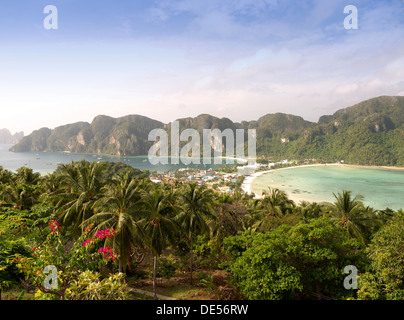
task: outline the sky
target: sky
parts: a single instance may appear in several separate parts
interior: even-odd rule
[[[158,1],[146,0],[0,0],[0,128],[7,128],[13,132],[23,131],[26,135],[42,127],[54,128],[61,125],[81,121],[91,122],[98,114],[118,117],[130,114],[139,114],[167,123],[179,118],[208,113],[218,117],[226,117],[234,121],[255,120],[266,114],[280,112],[298,115],[309,121],[317,121],[321,115],[329,114],[367,99],[383,95],[404,95],[404,0],[394,0],[162,0]],[[47,30],[43,24],[48,14],[43,11],[48,4],[57,7],[57,30]],[[345,29],[344,20],[350,15],[343,10],[348,4],[357,7],[358,29]]]

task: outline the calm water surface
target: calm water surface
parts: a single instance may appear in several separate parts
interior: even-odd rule
[[[388,207],[396,210],[404,207],[404,170],[359,167],[349,166],[320,166],[318,167],[307,167],[279,170],[257,177],[253,182],[251,186],[252,191],[259,194],[269,186],[278,188],[286,192],[291,198],[304,199],[309,201],[318,202],[327,201],[334,202],[335,200],[333,193],[337,193],[343,190],[351,190],[354,195],[361,194],[364,198],[364,203],[369,206],[379,209],[383,209]]]
[[[349,166],[320,166],[318,167],[305,167],[281,170],[276,170],[270,173],[257,177],[253,182],[251,186],[252,191],[259,194],[270,186],[283,190],[292,198],[318,202],[327,201],[334,202],[333,194],[344,190],[351,190],[354,195],[359,194],[363,196],[365,204],[378,209],[391,208],[396,210],[404,207],[404,170],[353,167]],[[6,169],[14,171],[23,166],[27,166],[44,175],[55,170],[59,164],[64,164],[74,161],[86,160],[91,162],[96,161],[104,161],[123,162],[141,170],[147,170],[161,172],[165,172],[185,167],[194,168],[216,168],[218,165],[190,165],[186,166],[182,164],[176,165],[151,165],[147,156],[127,157],[120,157],[105,155],[79,154],[60,152],[37,152],[15,153],[9,151],[10,145],[0,145],[0,166]]]
[[[0,165],[5,169],[13,171],[24,166],[31,168],[36,172],[38,172],[44,175],[54,171],[59,164],[66,164],[75,161],[86,160],[90,162],[97,161],[101,161],[122,162],[141,170],[145,170],[156,171],[160,173],[187,167],[190,168],[199,168],[203,169],[216,168],[219,166],[214,164],[210,165],[194,165],[196,164],[185,165],[181,163],[177,165],[161,165],[163,164],[152,165],[149,161],[147,156],[125,157],[120,157],[107,155],[81,154],[62,152],[30,152],[18,153],[10,152],[9,149],[12,145],[0,145]],[[223,160],[223,164],[225,164],[226,160]]]

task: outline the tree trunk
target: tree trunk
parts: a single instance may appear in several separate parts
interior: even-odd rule
[[[119,273],[121,273],[123,268],[123,262],[122,264],[123,256],[123,233],[121,229],[120,236],[121,241],[120,245],[120,249],[119,266]]]
[[[153,267],[153,286],[154,296],[154,300],[158,300],[157,295],[156,288],[157,290],[156,284],[156,280],[157,264],[157,256],[158,255],[154,256]]]
[[[192,286],[193,282],[193,234],[191,234],[191,238],[190,240],[191,244],[190,259],[190,282]]]

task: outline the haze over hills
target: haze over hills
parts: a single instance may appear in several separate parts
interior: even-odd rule
[[[15,144],[19,142],[24,136],[24,133],[22,132],[18,132],[13,135],[9,130],[4,128],[5,129],[0,129],[0,144]]]
[[[348,163],[378,165],[391,165],[404,166],[404,96],[382,96],[361,102],[350,107],[339,110],[332,115],[323,115],[317,123],[304,120],[302,117],[282,113],[268,114],[254,121],[234,122],[227,118],[218,118],[207,114],[179,119],[180,131],[189,128],[197,129],[201,134],[203,129],[257,129],[257,154],[277,158],[301,159],[314,158],[326,161],[335,161],[344,160]],[[25,137],[9,150],[16,152],[35,151],[62,151],[111,154],[121,156],[129,156],[146,155],[153,143],[147,140],[150,130],[161,128],[170,132],[171,123],[166,124],[140,115],[133,115],[117,118],[99,115],[91,123],[79,122],[51,129],[42,128]]]

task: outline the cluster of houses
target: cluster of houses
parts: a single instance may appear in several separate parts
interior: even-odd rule
[[[237,172],[233,172],[227,173],[218,171],[211,169],[189,169],[185,168],[183,169],[179,169],[174,172],[168,172],[161,174],[156,174],[150,177],[151,181],[156,183],[160,183],[164,181],[170,183],[174,183],[175,180],[186,182],[193,182],[199,185],[210,185],[210,186],[222,184],[236,183],[241,174]],[[227,188],[219,187],[222,191],[226,191],[230,192],[232,188]]]
[[[199,185],[206,185],[220,190],[223,192],[233,192],[235,184],[240,183],[240,177],[244,177],[252,175],[254,172],[276,167],[278,165],[285,165],[289,164],[288,160],[278,162],[263,164],[257,163],[253,165],[249,164],[237,167],[236,170],[228,170],[232,172],[223,172],[220,170],[215,170],[211,168],[207,169],[199,169],[181,168],[175,171],[171,171],[159,174],[155,173],[150,178],[152,182],[159,183],[166,182],[172,184],[176,181],[189,182],[193,182]]]

